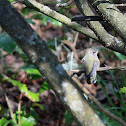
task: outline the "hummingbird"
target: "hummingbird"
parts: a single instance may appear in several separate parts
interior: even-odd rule
[[[85,79],[87,79],[87,83],[90,84],[95,84],[97,80],[96,73],[97,75],[97,70],[98,70],[100,66],[100,62],[97,55],[99,51],[99,49],[94,48],[90,48],[86,50],[85,55],[82,60],[84,66],[85,74]]]

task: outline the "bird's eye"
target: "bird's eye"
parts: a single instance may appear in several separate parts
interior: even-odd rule
[[[96,52],[93,52],[94,55]]]

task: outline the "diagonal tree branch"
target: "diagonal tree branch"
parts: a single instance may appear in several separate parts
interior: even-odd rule
[[[0,9],[0,24],[3,29],[12,37],[28,57],[31,62],[39,69],[40,73],[47,77],[46,79],[59,98],[62,102],[72,114],[76,121],[77,121],[79,126],[104,126],[103,122],[100,119],[96,114],[88,103],[87,101],[82,94],[80,89],[77,85],[67,74],[58,61],[56,57],[47,46],[45,43],[38,35],[22,17],[11,5],[7,0],[1,0]]]
[[[123,42],[118,40],[117,38],[113,36],[108,33],[107,32],[102,26],[99,22],[89,22],[90,24],[90,28],[93,30],[91,30],[88,28],[82,26],[74,22],[71,22],[71,20],[65,16],[56,12],[56,11],[50,9],[49,7],[45,6],[44,5],[39,3],[34,0],[21,0],[23,1],[22,3],[24,4],[28,7],[43,13],[44,14],[59,21],[77,31],[88,36],[89,37],[95,39],[97,41],[98,41],[107,48],[108,48],[121,53],[125,55],[126,55],[126,50],[125,46],[126,46]],[[83,5],[85,6],[82,8],[86,8],[87,9],[86,11],[86,15],[89,16],[90,16],[94,15],[92,11],[89,7],[87,3],[87,1],[86,4],[84,4],[85,2],[85,1],[81,0],[74,0],[76,4],[80,9],[81,5]],[[85,15],[85,12],[82,11],[84,11],[81,7],[80,11],[84,13],[82,14]]]
[[[30,8],[40,12],[54,19],[59,21],[64,24],[81,33],[92,38],[96,40],[98,40],[98,39],[93,31],[87,27],[83,27],[83,26],[75,22],[71,22],[71,19],[70,19],[64,15],[61,14],[49,8],[49,7],[39,3],[40,2],[36,2],[35,0],[22,0],[21,4],[22,3],[26,5],[26,6]]]
[[[104,28],[101,24],[100,22],[96,21],[90,21],[92,22],[88,22],[89,27],[93,30],[99,39],[100,43],[106,47],[118,52],[122,53],[122,54],[126,55],[126,47],[125,49],[126,45],[121,41],[120,41],[115,37],[109,34]],[[95,15],[91,8],[90,7],[90,6],[87,0],[74,0],[75,2],[75,3],[82,14],[82,15],[86,16],[84,15],[89,16],[93,16]]]
[[[114,3],[113,3],[108,0],[107,1],[105,0],[87,0],[90,1],[91,4],[98,10],[101,15],[102,16],[103,16],[106,21],[111,24],[111,27],[112,25],[114,29],[120,36],[124,41],[125,43],[126,41],[126,16],[123,15],[119,9],[115,7]]]

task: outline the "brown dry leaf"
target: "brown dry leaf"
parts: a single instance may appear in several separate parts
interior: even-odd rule
[[[16,57],[12,55],[7,55],[5,58],[6,63],[8,67],[12,66],[12,64],[16,62]]]
[[[41,27],[39,27],[43,24],[38,20],[32,19],[32,21],[36,24],[30,24],[31,26],[39,35],[41,38],[42,34]]]
[[[96,96],[98,88],[99,90],[100,88],[99,84],[98,86],[96,86],[93,84],[87,84],[87,81],[84,85],[85,88],[88,89],[89,92],[95,96]]]

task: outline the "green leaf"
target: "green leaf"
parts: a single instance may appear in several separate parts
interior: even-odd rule
[[[26,21],[31,24],[35,25],[35,24],[32,20],[31,18],[25,18]]]
[[[115,52],[113,52],[117,58],[121,61],[125,59],[126,59],[126,55],[125,57],[123,54],[113,51]]]
[[[51,23],[56,26],[61,27],[62,27],[62,23],[54,19],[51,19]]]
[[[120,93],[125,93],[126,95],[126,87],[124,87],[120,89]]]
[[[0,120],[0,126],[6,126],[11,122],[9,121],[4,117],[3,116]]]
[[[35,119],[31,116],[27,118],[23,116],[22,118],[21,116],[21,126],[34,126],[36,123]]]
[[[49,22],[54,25],[60,27],[62,26],[62,23],[56,20],[49,17],[45,15],[41,15],[41,17],[40,18],[42,23],[46,26],[48,23]]]
[[[28,60],[27,56],[26,56],[22,50],[17,46],[16,46],[15,50],[18,52],[22,59],[23,58],[24,60]]]
[[[46,107],[38,103],[36,104],[37,103],[32,103],[32,107],[38,107],[43,111],[48,111]]]
[[[39,93],[34,93],[28,90],[27,86],[25,85],[27,84],[22,84],[20,81],[14,80],[10,78],[8,78],[7,81],[10,82],[15,86],[17,86],[20,91],[24,93],[32,100],[36,102],[40,101],[39,100]]]
[[[23,70],[28,74],[34,75],[43,76],[41,74],[37,69],[33,68],[27,68]]]
[[[17,0],[9,0],[9,2],[13,2]]]
[[[26,112],[27,106],[25,103],[25,105],[21,107],[20,116],[21,114],[21,125],[20,126],[32,126],[35,125],[39,117],[35,110],[31,107],[30,106],[30,110],[27,114]],[[18,123],[18,121],[19,117],[18,119],[19,113],[17,110],[14,114],[14,117]],[[11,122],[13,126],[19,126],[18,124],[15,125],[13,122]]]
[[[28,78],[29,76],[32,77],[33,80],[38,79],[42,77],[41,73],[37,70],[39,69],[33,68],[25,68],[24,71],[28,74]]]
[[[54,50],[55,50],[55,41],[56,40],[52,39],[46,42],[46,43],[48,46],[50,48]],[[61,43],[59,40],[57,40],[57,45],[58,47]],[[56,39],[61,39],[62,38],[58,38]]]
[[[1,34],[0,35],[0,48],[2,48],[2,49],[10,54],[12,53],[16,46],[16,44],[12,38],[6,33],[5,32]]]
[[[50,88],[47,82],[45,81],[42,85],[40,89],[40,93],[43,93],[45,91],[50,89]]]
[[[71,115],[68,111],[65,111],[65,119],[66,125],[69,125],[73,120],[72,116]]]

